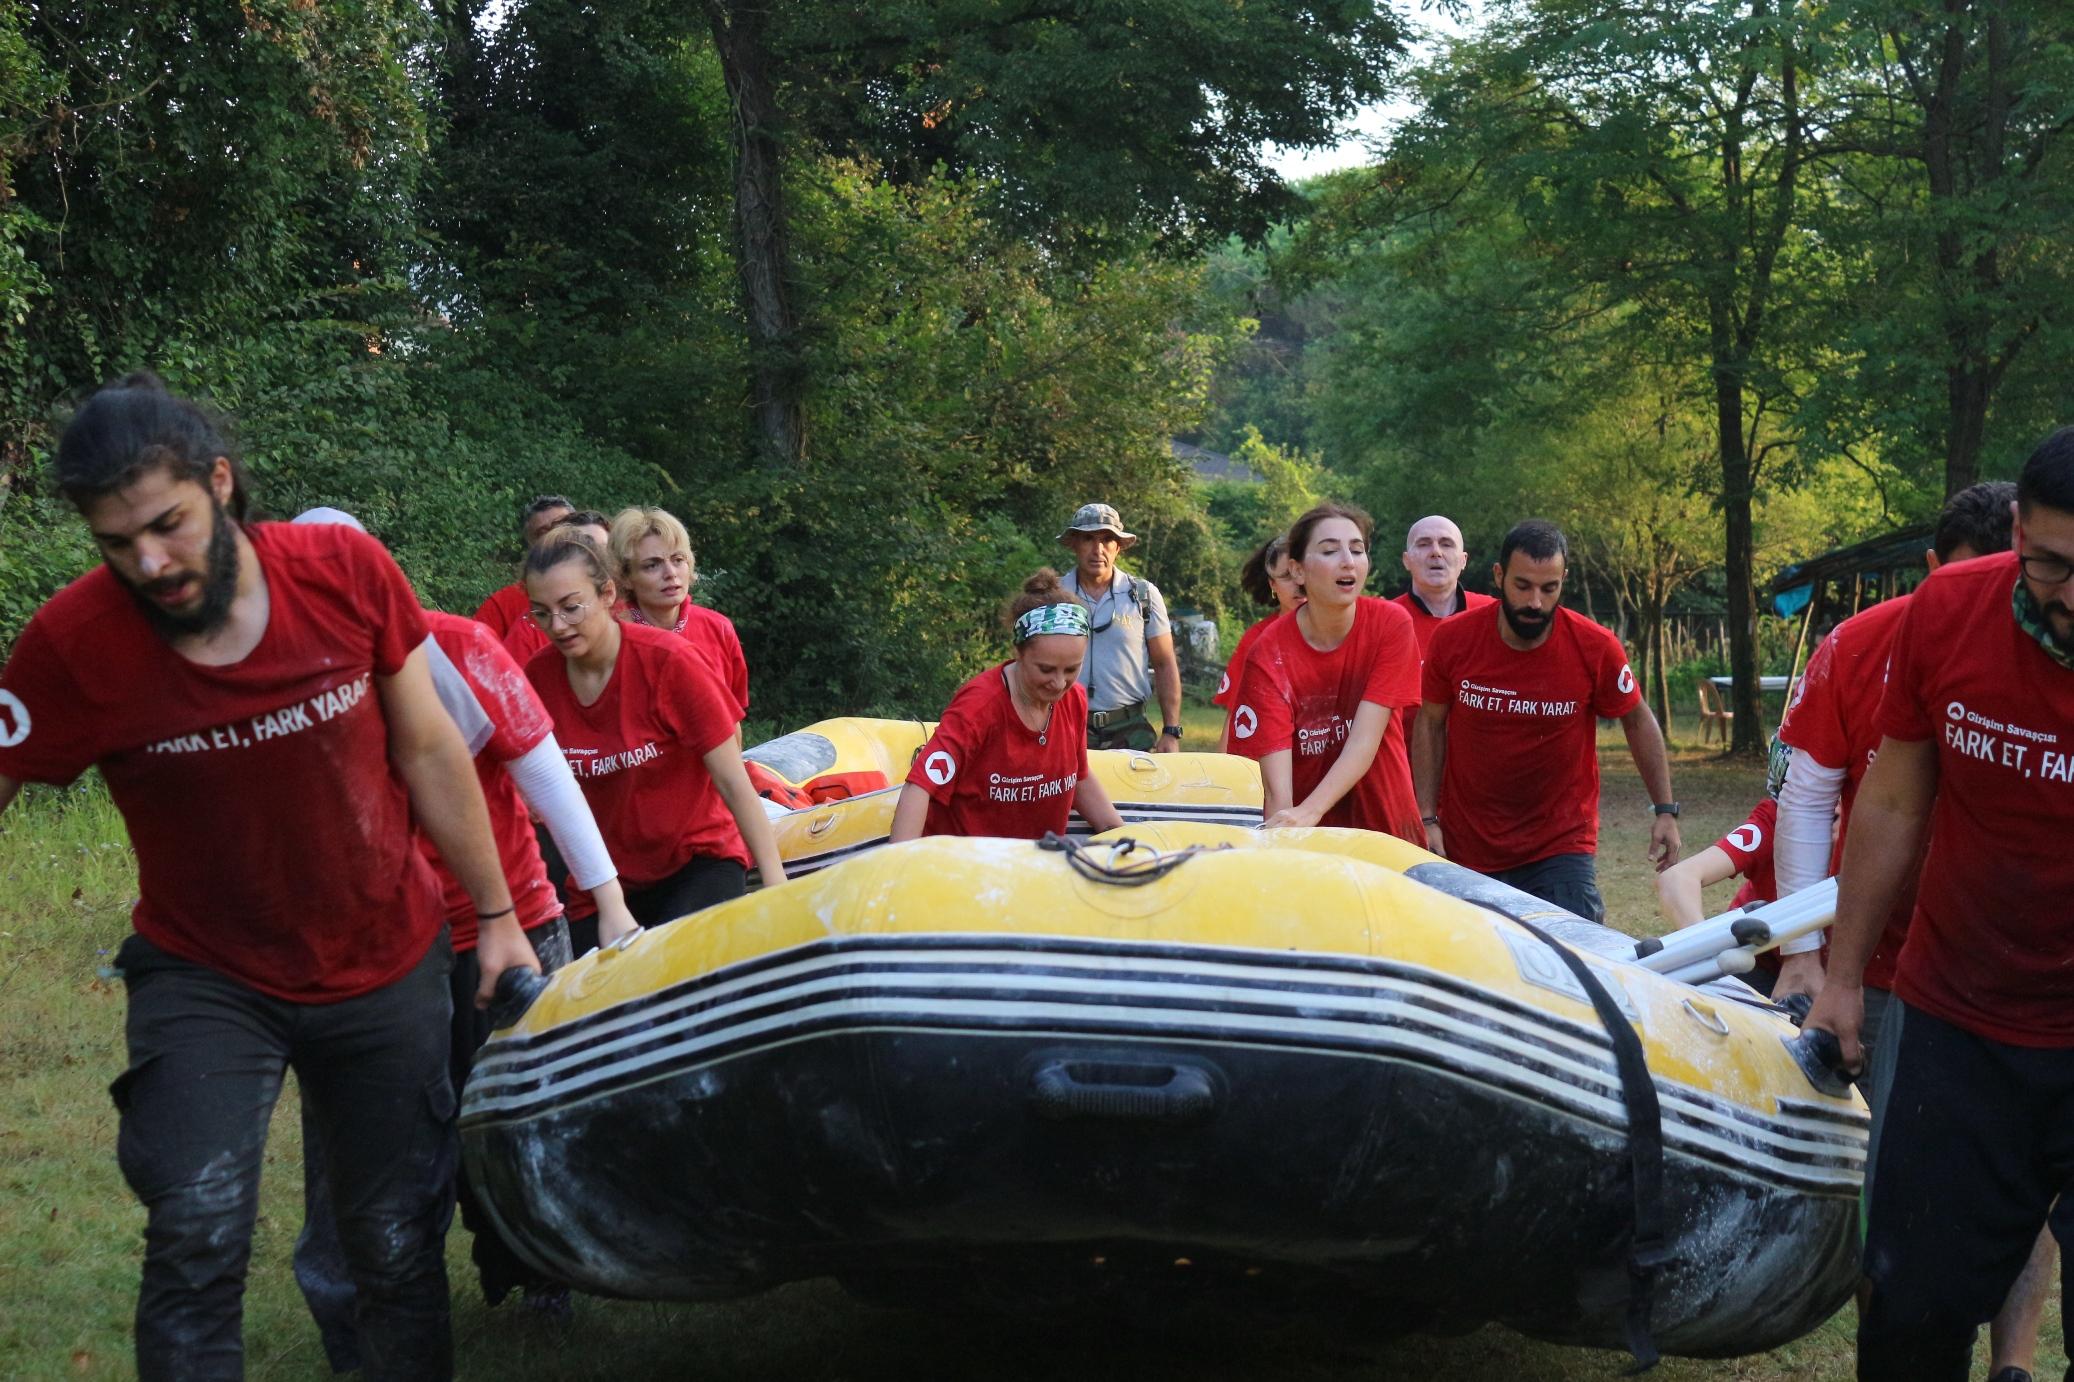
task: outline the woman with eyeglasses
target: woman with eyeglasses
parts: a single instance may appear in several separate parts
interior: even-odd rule
[[[1046,567],[1033,575],[1006,608],[1015,657],[974,677],[954,695],[933,736],[918,753],[896,807],[889,841],[896,843],[926,835],[955,835],[1039,839],[1049,832],[1064,835],[1074,809],[1098,832],[1124,823],[1098,780],[1089,775],[1086,739],[1087,693],[1077,680],[1090,638],[1088,607],[1061,585],[1058,572]]]
[[[504,647],[521,667],[526,666],[533,656],[549,646],[548,639],[534,620],[523,615],[513,620],[503,636]],[[589,535],[602,550],[607,542],[609,531],[605,517],[597,511],[579,510],[570,513],[541,535],[541,541],[557,530],[569,529]],[[519,587],[523,594],[523,581]]]
[[[697,581],[697,567],[686,527],[663,508],[629,507],[612,518],[607,549],[618,586],[626,599],[624,618],[677,634],[700,650],[745,712],[749,704],[748,668],[735,627],[724,614],[695,604],[689,596]]]
[[[1276,606],[1275,612],[1244,630],[1211,703],[1224,707],[1228,716],[1218,748],[1225,752],[1233,751],[1230,716],[1249,653],[1259,635],[1279,617],[1292,611],[1303,602],[1302,586],[1287,560],[1287,534],[1277,534],[1253,552],[1241,567],[1240,587],[1256,604]]]
[[[1419,702],[1421,663],[1409,613],[1388,601],[1362,594],[1370,569],[1368,546],[1372,525],[1366,513],[1350,505],[1325,502],[1300,517],[1288,532],[1288,558],[1304,589],[1305,601],[1296,611],[1271,623],[1249,654],[1230,721],[1234,751],[1260,761],[1266,827],[1347,826],[1392,834],[1423,846],[1426,838],[1413,788],[1401,726],[1401,711]]]
[[[643,926],[654,926],[742,894],[752,860],[766,886],[784,881],[785,872],[766,813],[746,774],[734,734],[741,710],[698,653],[674,634],[614,617],[617,590],[600,547],[589,534],[556,529],[528,554],[523,573],[532,617],[550,643],[526,665],[526,673],[554,718],[556,734],[621,874],[628,909]],[[571,917],[588,915],[591,900],[571,887]]]

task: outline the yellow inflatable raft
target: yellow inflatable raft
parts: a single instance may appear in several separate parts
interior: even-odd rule
[[[1380,1326],[1460,1331],[1494,1319],[1548,1340],[1712,1357],[1772,1348],[1815,1327],[1852,1292],[1867,1114],[1853,1095],[1827,1093],[1797,1060],[1787,1019],[1733,981],[1695,990],[1632,964],[1633,943],[1385,836],[1336,829],[1274,832],[1168,822],[1079,843],[932,839],[885,847],[635,938],[569,966],[478,1058],[461,1119],[471,1176],[510,1238],[535,1265],[588,1290],[644,1299],[709,1300],[827,1274],[874,1292],[1058,1301],[1186,1280],[1363,1313]]]

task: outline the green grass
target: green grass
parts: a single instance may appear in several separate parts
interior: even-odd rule
[[[97,973],[126,932],[134,876],[118,819],[98,790],[29,793],[0,828],[0,1378],[122,1377],[131,1374],[129,1332],[144,1218],[114,1166],[115,1117],[104,1088],[122,1067],[122,995]],[[1365,1340],[1351,1320],[1162,1319],[1128,1331],[1063,1314],[1005,1320],[874,1310],[826,1283],[808,1283],[735,1304],[669,1307],[580,1299],[572,1328],[481,1306],[460,1231],[450,1240],[457,1351],[464,1378],[626,1380],[682,1375],[770,1379],[1081,1378],[1370,1382],[1407,1377],[1602,1379],[1618,1375],[1623,1356],[1537,1344],[1495,1327],[1458,1339]],[[319,1378],[329,1375],[291,1279],[289,1256],[300,1213],[298,1130],[292,1092],[276,1115],[247,1297],[248,1369],[253,1378]],[[1631,931],[1658,928],[1644,852],[1650,818],[1623,748],[1607,743],[1601,875],[1612,915]],[[1811,1335],[1774,1353],[1725,1363],[1668,1362],[1656,1375],[1668,1379],[1843,1379],[1852,1375],[1850,1309]],[[1676,767],[1689,847],[1699,848],[1739,821],[1762,787],[1757,768],[1685,754]],[[2058,1304],[2048,1315],[2039,1376],[2060,1375]],[[1192,706],[1186,718],[1191,746],[1214,742],[1219,712]]]

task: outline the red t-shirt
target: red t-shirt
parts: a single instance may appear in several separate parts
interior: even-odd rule
[[[529,598],[522,584],[515,582],[494,592],[480,605],[473,618],[489,627],[501,638],[509,632],[515,623],[528,623]]]
[[[1217,693],[1212,697],[1212,703],[1224,707],[1227,712],[1227,720],[1220,738],[1220,750],[1232,752],[1232,739],[1230,712],[1235,703],[1240,682],[1251,650],[1261,633],[1280,616],[1279,612],[1249,626],[1243,633],[1221,679]]]
[[[443,703],[460,728],[474,760],[504,872],[521,927],[529,930],[561,916],[562,907],[548,878],[525,803],[504,765],[525,756],[553,732],[552,720],[525,675],[485,623],[451,614],[427,611],[433,640],[446,662],[434,664],[434,677]],[[474,949],[479,935],[475,904],[455,874],[447,867],[430,838],[420,835],[420,846],[440,879],[453,948],[458,952]]]
[[[1411,617],[1420,655],[1423,659],[1429,649],[1434,632],[1446,619],[1497,603],[1494,597],[1461,590],[1458,586],[1456,608],[1446,615],[1434,616],[1414,591],[1409,590],[1393,598],[1390,602],[1404,608]]]
[[[1408,590],[1390,601],[1403,608],[1410,614],[1422,664],[1434,633],[1441,623],[1455,615],[1496,603],[1494,597],[1461,590],[1458,585],[1456,608],[1446,615],[1434,617],[1414,591]],[[1403,713],[1403,732],[1408,745],[1416,725],[1419,706],[1413,705]]]
[[[1417,646],[1408,615],[1389,601],[1364,596],[1357,601],[1353,628],[1337,648],[1323,653],[1306,642],[1299,618],[1276,619],[1255,643],[1241,677],[1239,703],[1231,715],[1232,752],[1258,760],[1278,751],[1291,751],[1292,801],[1302,803],[1335,764],[1360,704],[1368,701],[1391,711],[1383,739],[1367,772],[1321,820],[1321,824],[1377,830],[1423,845],[1426,840],[1410,776],[1400,712],[1418,699],[1419,687]]]
[[[1777,817],[1777,801],[1767,796],[1756,805],[1745,821],[1714,843],[1730,858],[1735,870],[1745,881],[1730,904],[1739,907],[1752,902],[1769,902],[1777,900],[1778,890],[1773,863],[1774,835]]]
[[[1077,788],[1088,772],[1086,740],[1087,701],[1085,687],[1076,682],[1054,706],[1049,726],[1041,732],[1022,723],[1005,682],[1005,663],[977,674],[960,688],[946,708],[934,734],[918,754],[906,779],[931,798],[922,834],[1039,839],[1047,832],[1065,833]]]
[[[2074,671],[2058,664],[2015,622],[2010,603],[2019,568],[2016,554],[2006,553],[1943,566],[1913,594],[1894,646],[1879,724],[1895,740],[1936,742],[1939,775],[1929,841],[1907,945],[1900,956],[1894,991],[1910,1004],[1987,1039],[2025,1047],[2074,1048],[2074,849],[2069,849],[2069,824],[2074,821]]]
[[[535,655],[524,670],[552,717],[557,736],[626,887],[633,890],[664,881],[696,856],[752,862],[735,820],[704,767],[703,755],[732,740],[738,718],[728,694],[693,650],[676,635],[638,624],[622,623],[620,652],[603,692],[592,706],[580,705],[570,687],[565,659],[553,646]],[[587,893],[570,886],[570,915],[587,916],[596,910]]]
[[[423,957],[443,921],[437,884],[415,845],[406,786],[390,765],[388,728],[375,679],[396,674],[427,635],[423,613],[403,574],[375,540],[342,526],[266,524],[247,529],[268,584],[268,625],[252,652],[232,666],[204,667],[179,656],[155,631],[112,571],[98,567],[57,593],[25,627],[0,678],[0,775],[62,785],[97,764],[124,819],[137,857],[139,896],[132,918],[137,933],[159,948],[283,1000],[317,1003],[358,996],[398,979]]]
[[[699,650],[745,713],[749,703],[748,669],[737,632],[731,620],[714,610],[696,605],[688,599],[683,602],[673,631]],[[628,604],[626,617],[632,622],[647,623],[638,615],[636,606]]]
[[[1854,796],[1882,741],[1878,709],[1885,690],[1891,651],[1910,597],[1902,596],[1879,603],[1839,624],[1818,647],[1796,687],[1795,697],[1778,732],[1780,740],[1824,767],[1845,769],[1846,776],[1840,799],[1842,818],[1829,872],[1838,872]],[[1916,898],[1913,878],[1896,903],[1863,976],[1866,984],[1890,990]]]
[[[1424,665],[1424,700],[1448,707],[1443,775],[1438,809],[1450,859],[1486,873],[1521,867],[1556,855],[1595,852],[1598,828],[1599,770],[1595,721],[1624,716],[1641,702],[1640,691],[1618,638],[1611,631],[1566,608],[1557,608],[1552,628],[1540,646],[1523,652],[1508,645],[1499,632],[1501,607],[1495,602],[1441,622],[1433,636]]]
[[[522,669],[529,665],[533,657],[543,650],[551,649],[553,645],[547,636],[531,618],[529,601],[527,610],[514,620],[502,636],[502,647]]]

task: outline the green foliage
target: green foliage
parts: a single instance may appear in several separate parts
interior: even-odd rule
[[[1067,244],[1086,236],[1106,246],[1135,244],[1147,230],[1188,247],[1234,232],[1255,236],[1291,205],[1288,190],[1266,164],[1263,141],[1302,148],[1330,142],[1337,124],[1380,94],[1402,31],[1392,11],[1369,0],[1235,4],[1225,0],[1067,0],[1063,4],[992,0],[861,0],[855,4],[780,6],[774,49],[800,129],[820,147],[865,153],[901,181],[916,182],[946,172],[985,179],[996,220]]]
[[[761,702],[796,717],[875,709],[915,715],[934,711],[961,679],[1006,651],[996,612],[1033,569],[1070,559],[1051,539],[1071,509],[1097,496],[1115,503],[1146,537],[1138,569],[1188,582],[1219,569],[1167,440],[1199,417],[1210,373],[1231,337],[1173,329],[1198,286],[1194,269],[1143,257],[1069,271],[987,216],[991,190],[944,175],[902,184],[857,161],[826,161],[801,180],[797,208],[803,281],[823,308],[813,347],[807,459],[792,471],[748,470],[702,489],[694,526],[706,557],[729,571],[713,597],[740,619]]]
[[[404,268],[413,223],[408,204],[424,148],[424,126],[411,82],[409,49],[419,35],[421,10],[405,0],[356,0],[319,6],[279,0],[201,7],[155,0],[124,6],[37,6],[37,23],[22,30],[38,58],[60,80],[48,106],[24,137],[37,154],[17,168],[15,192],[33,217],[26,247],[50,289],[24,322],[23,335],[46,399],[158,355],[168,341],[247,333],[268,321],[320,314],[385,291],[385,276]]]
[[[491,28],[469,6],[447,13],[440,23],[442,111],[421,206],[438,251],[427,264],[429,293],[457,328],[453,344],[516,387],[552,398],[593,436],[663,466],[683,483],[732,466],[731,444],[742,360],[728,243],[729,109],[718,67],[693,7],[627,0],[603,6],[517,3]]]

